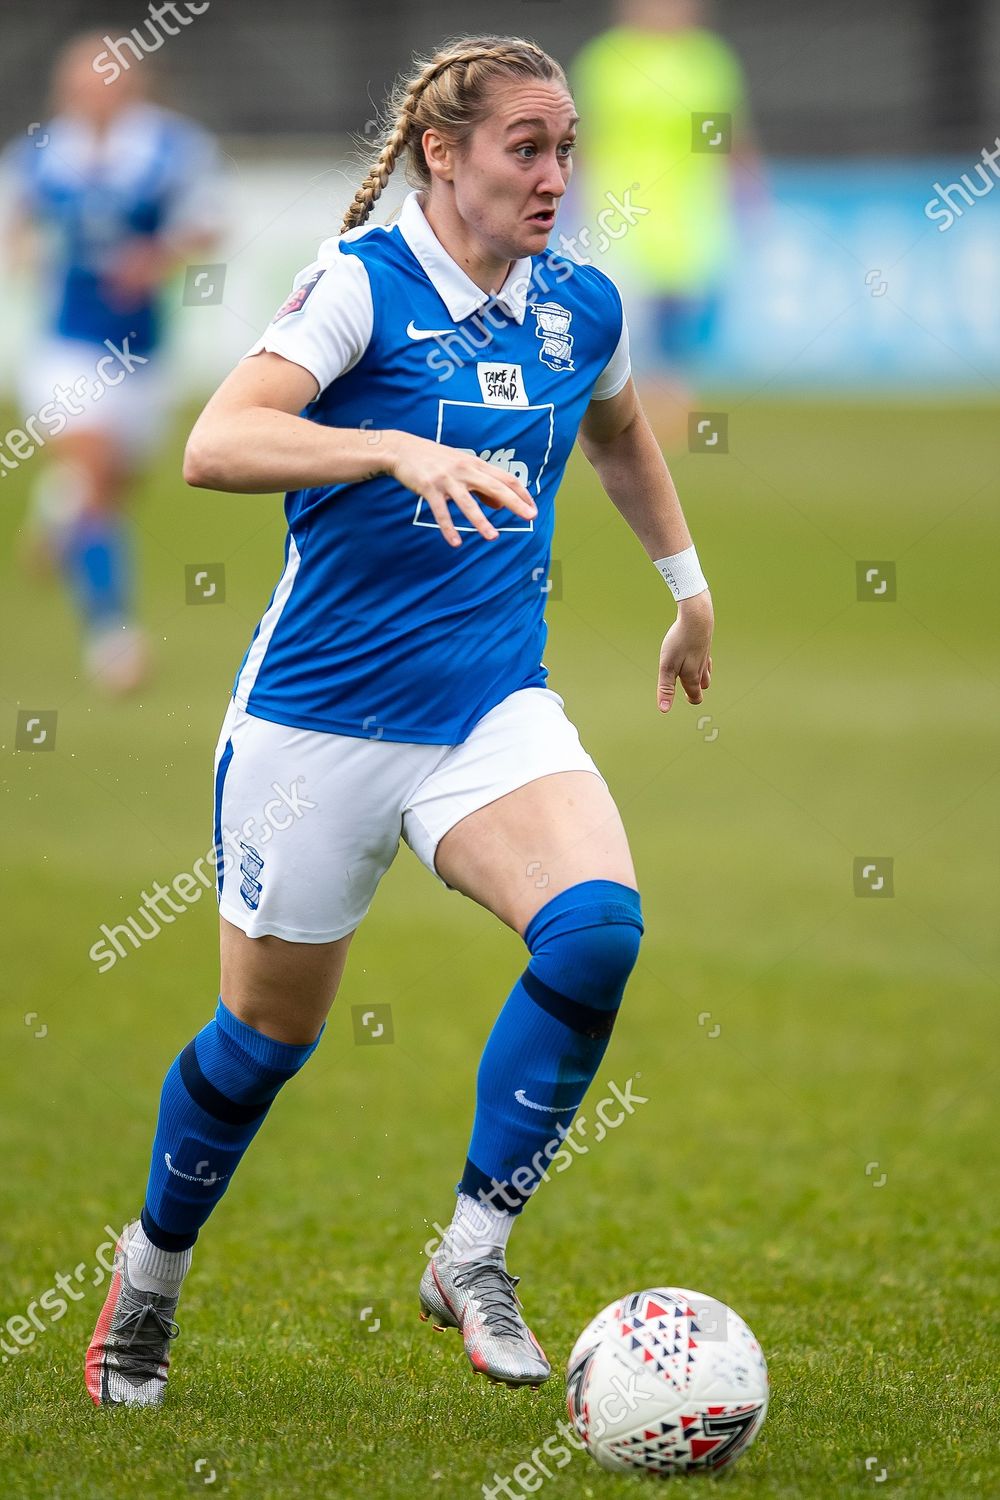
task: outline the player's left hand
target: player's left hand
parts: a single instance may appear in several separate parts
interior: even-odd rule
[[[678,676],[688,702],[692,704],[700,703],[711,682],[712,662],[710,651],[714,617],[710,593],[706,591],[678,604],[678,617],[665,635],[660,652],[657,700],[661,712],[668,713],[673,704]]]

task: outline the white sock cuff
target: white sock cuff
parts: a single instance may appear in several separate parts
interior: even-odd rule
[[[471,1259],[497,1249],[504,1250],[516,1215],[498,1208],[463,1193],[458,1196],[454,1217],[447,1233],[447,1241],[454,1258],[461,1260]]]
[[[171,1295],[178,1289],[191,1265],[193,1247],[178,1251],[167,1251],[153,1244],[148,1238],[140,1221],[128,1242],[126,1253],[129,1279],[137,1290],[154,1292],[163,1295]]]

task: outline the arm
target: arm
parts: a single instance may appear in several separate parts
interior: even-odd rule
[[[653,560],[673,555],[693,545],[677,493],[660,449],[638,401],[631,378],[620,393],[609,399],[590,402],[581,424],[578,442],[605,490]],[[712,661],[709,652],[714,621],[711,593],[707,590],[677,603],[678,618],[669,629],[661,646],[657,701],[662,712],[670,712],[678,675],[689,703],[700,703],[711,680]]]
[[[530,493],[516,478],[474,456],[398,430],[332,428],[297,415],[319,392],[316,378],[302,366],[266,350],[241,361],[212,396],[197,421],[186,446],[182,476],[189,485],[239,493],[261,493],[363,481],[385,473],[427,500],[447,541],[454,547],[462,543],[446,507],[449,497],[489,541],[499,535],[473,499],[472,490],[489,506],[504,506],[525,519],[538,513]]]

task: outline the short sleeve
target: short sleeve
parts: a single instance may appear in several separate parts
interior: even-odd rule
[[[321,247],[320,258],[295,276],[292,291],[260,338],[247,351],[243,359],[263,351],[274,352],[306,369],[315,378],[320,392],[359,363],[372,337],[374,317],[371,289],[367,270],[359,255],[340,253],[336,240],[328,254],[326,244]]]
[[[622,323],[620,336],[614,352],[598,378],[591,394],[591,400],[606,400],[618,394],[626,385],[631,374],[628,331],[625,315],[622,310]]]

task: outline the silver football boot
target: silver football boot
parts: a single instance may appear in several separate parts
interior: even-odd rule
[[[514,1291],[520,1279],[507,1271],[501,1249],[471,1261],[455,1262],[443,1246],[428,1262],[419,1286],[420,1318],[439,1331],[455,1326],[461,1330],[465,1349],[473,1368],[495,1382],[515,1386],[528,1385],[536,1388],[551,1375],[551,1367],[539,1343],[520,1314],[521,1304]]]
[[[136,1289],[127,1278],[126,1247],[139,1222],[135,1220],[126,1226],[115,1247],[111,1286],[87,1352],[85,1365],[87,1390],[96,1405],[155,1406],[163,1403],[169,1363],[169,1345],[179,1332],[173,1317],[179,1298]]]

